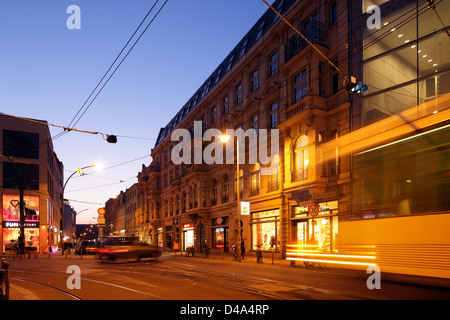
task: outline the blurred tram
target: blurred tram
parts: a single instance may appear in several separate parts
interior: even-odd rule
[[[352,163],[352,197],[350,214],[340,215],[330,223],[327,219],[329,212],[319,213],[314,222],[310,221],[299,228],[297,242],[287,246],[287,260],[311,263],[360,268],[378,266],[381,272],[445,278],[450,278],[450,93],[357,130],[337,140],[331,141],[323,145],[324,158],[332,158],[337,147],[340,155],[351,155]],[[323,229],[322,238],[312,241],[308,236]]]

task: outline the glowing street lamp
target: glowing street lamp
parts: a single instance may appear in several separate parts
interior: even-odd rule
[[[236,178],[237,184],[236,182],[237,198],[237,216],[238,220],[237,224],[238,230],[238,244],[236,249],[237,251],[237,256],[238,262],[241,262],[241,241],[242,243],[241,234],[241,222],[240,203],[240,199],[239,178],[239,139],[237,136],[237,143],[236,147],[237,151],[237,159],[236,163],[237,163],[236,175],[237,179]],[[231,135],[225,134],[219,136],[220,141],[225,144],[229,141]]]
[[[61,220],[62,224],[61,228],[61,239],[65,238],[64,237],[64,191],[69,180],[77,173],[80,175],[84,175],[82,171],[84,169],[90,168],[93,167],[98,167],[98,164],[92,164],[94,165],[86,166],[81,168],[77,168],[77,170],[75,171],[69,176],[64,185],[61,194]],[[61,249],[62,254],[64,254],[64,244],[63,246],[62,244]]]

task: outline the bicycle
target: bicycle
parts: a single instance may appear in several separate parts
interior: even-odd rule
[[[210,249],[208,247],[204,247],[203,254],[203,258],[208,258],[210,254]]]
[[[260,246],[257,246],[256,256],[257,262],[258,263],[262,263],[263,257],[262,252]]]

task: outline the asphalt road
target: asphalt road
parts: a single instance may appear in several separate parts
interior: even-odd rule
[[[262,264],[256,264],[254,256],[239,263],[230,259],[175,256],[171,254],[165,254],[157,260],[103,262],[92,256],[65,256],[55,255],[49,258],[44,255],[37,258],[5,258],[10,264],[11,300],[148,300],[209,301],[213,300],[228,301],[265,301],[322,300],[419,300],[430,299],[435,300],[450,299],[450,289],[403,282],[392,279],[381,279],[381,289],[368,289],[366,281],[369,275],[362,271],[343,272],[339,269],[328,268],[324,270],[307,270],[303,267],[290,267],[288,263],[266,261]]]

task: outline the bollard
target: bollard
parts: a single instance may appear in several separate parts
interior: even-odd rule
[[[2,260],[0,274],[0,291],[1,297],[0,295],[1,300],[9,300],[9,263],[6,262],[4,257]]]

